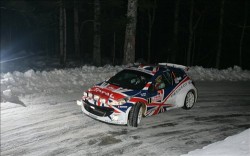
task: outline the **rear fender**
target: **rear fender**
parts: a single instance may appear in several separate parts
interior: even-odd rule
[[[182,88],[181,90],[176,97],[175,102],[176,100],[176,105],[179,107],[183,107],[184,105],[185,99],[188,92],[191,91],[195,94],[195,102],[197,97],[197,93],[196,89],[191,82],[193,81],[191,80],[190,80],[186,83],[188,83],[186,87]]]

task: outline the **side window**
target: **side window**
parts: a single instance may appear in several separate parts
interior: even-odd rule
[[[165,78],[165,80],[164,78],[166,85],[167,83],[167,87],[168,86],[173,84],[173,80],[170,73],[169,72],[165,72],[163,73]]]
[[[166,88],[167,84],[166,81],[167,83],[167,81],[164,75],[160,75],[155,79],[155,83],[154,86],[155,90],[158,90]]]
[[[180,70],[174,70],[172,73],[175,83],[179,83],[179,81],[183,79],[184,75],[184,73]]]
[[[168,72],[165,73],[164,71],[164,73],[156,77],[154,81],[150,87],[149,86],[149,91],[151,92],[163,89],[173,85],[173,80],[170,73]]]

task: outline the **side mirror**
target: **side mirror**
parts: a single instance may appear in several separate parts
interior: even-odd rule
[[[174,80],[174,81],[176,84],[180,82],[181,78],[182,77],[176,77]]]

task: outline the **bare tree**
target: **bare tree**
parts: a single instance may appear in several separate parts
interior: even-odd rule
[[[114,31],[113,40],[113,56],[111,57],[113,57],[112,61],[113,65],[115,64],[116,50],[116,34]]]
[[[66,47],[67,49],[66,42],[67,44],[66,36],[67,38],[66,33],[66,11],[63,0],[60,0],[59,3],[59,38],[60,54],[60,65],[65,66],[66,62]]]
[[[175,2],[175,6],[174,21],[174,29],[173,33],[174,31],[173,42],[173,51],[171,56],[171,60],[172,62],[176,62],[176,57],[178,54],[178,42],[179,26],[179,12],[180,4],[180,0],[176,0]]]
[[[155,0],[152,1],[154,2],[151,2],[150,6],[151,6],[147,11],[149,24],[148,31],[148,44],[147,42],[148,48],[148,55],[147,62],[150,63],[151,53],[151,43],[152,29],[155,19],[155,13],[157,5],[157,1]]]
[[[194,37],[195,31],[202,16],[202,14],[200,14],[196,22],[194,23],[196,24],[193,24],[194,18],[194,4],[195,6],[194,0],[191,0],[190,16],[189,23],[189,40],[188,44],[187,59],[187,65],[190,66],[192,61],[191,59],[192,53],[192,48],[194,52],[194,46],[195,42],[194,41]],[[194,53],[193,56],[194,58]]]
[[[193,27],[193,21],[194,5],[194,0],[191,0],[191,2],[190,7],[191,5],[190,12],[189,27],[189,41],[188,45],[187,58],[187,65],[190,66],[191,64],[191,53],[193,38],[193,32],[194,34]]]
[[[129,20],[126,26],[125,38],[124,49],[124,53],[123,64],[134,63],[135,59],[135,44],[136,30],[137,16],[137,12],[138,0],[128,0],[127,18],[129,19]]]
[[[149,64],[151,57],[151,43],[152,29],[154,24],[155,18],[155,14],[157,6],[157,0],[142,0],[144,1],[139,1],[141,2],[137,5],[139,5],[139,9],[143,11],[145,15],[146,13],[147,15],[148,24],[147,37],[147,61]]]
[[[63,43],[64,38],[64,34],[62,33],[64,33],[63,28],[64,23],[63,20],[64,20],[63,15],[63,2],[64,1],[60,0],[59,5],[59,43],[60,49],[59,47],[60,51],[60,63],[62,66],[63,62],[63,55],[64,51],[63,47],[64,48],[63,44],[64,42]]]
[[[78,12],[79,14],[78,4],[78,0],[74,0],[74,40],[75,50],[75,54],[78,58],[80,55],[80,47],[79,38],[80,40],[79,35],[79,19]]]
[[[64,33],[63,31],[64,36],[63,39],[64,39],[63,42],[63,65],[67,64],[66,63],[67,51],[67,22],[66,13],[66,9],[67,8],[63,7],[63,17],[64,21],[63,19],[64,23],[64,28],[63,26],[64,30],[63,28]]]
[[[94,64],[98,66],[101,65],[101,57],[100,44],[101,40],[100,29],[100,0],[94,0],[94,33],[93,50],[93,58]]]
[[[248,5],[248,0],[245,0],[245,9],[244,22],[242,27],[242,31],[240,40],[239,55],[239,66],[243,67],[242,66],[242,47],[245,34],[245,30],[247,26],[246,23],[247,25],[248,12],[248,8],[249,10]]]
[[[219,32],[218,41],[218,48],[216,58],[216,68],[219,68],[220,66],[220,62],[222,47],[223,30],[223,26],[224,22],[223,24],[224,16],[224,8],[225,0],[221,0],[220,16]]]

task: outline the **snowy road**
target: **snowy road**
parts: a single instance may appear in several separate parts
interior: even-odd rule
[[[181,109],[177,109],[155,116],[142,119],[141,125],[137,128],[133,128],[125,126],[119,126],[111,125],[94,120],[81,113],[80,107],[75,104],[75,100],[81,97],[81,93],[73,93],[53,95],[43,93],[42,95],[32,95],[19,98],[24,104],[6,103],[1,103],[1,155],[20,155],[29,155],[31,156],[38,155],[118,155],[122,154],[127,155],[180,155],[214,142],[222,140],[228,136],[238,133],[250,127],[250,81],[245,82],[198,82],[197,87],[199,91],[199,96],[198,101],[194,108],[188,111]]]

